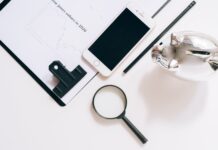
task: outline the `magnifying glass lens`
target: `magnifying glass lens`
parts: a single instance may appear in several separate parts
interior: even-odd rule
[[[126,104],[126,98],[124,94],[117,88],[110,86],[106,87],[105,87],[99,90],[97,94],[95,95],[94,104],[96,110],[102,117],[109,118],[115,118],[122,114],[124,112]]]

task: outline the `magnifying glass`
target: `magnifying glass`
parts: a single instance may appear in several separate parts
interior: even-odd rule
[[[144,136],[129,120],[125,115],[127,104],[127,98],[123,90],[116,86],[112,85],[106,85],[97,90],[95,94],[94,93],[93,102],[92,100],[93,107],[96,113],[103,118],[108,119],[122,119],[127,125],[135,134],[140,140],[144,145],[147,141],[147,140]]]

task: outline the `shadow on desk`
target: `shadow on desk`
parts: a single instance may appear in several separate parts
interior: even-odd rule
[[[187,122],[192,121],[199,115],[203,112],[208,92],[207,87],[207,82],[199,82],[185,81],[177,78],[171,75],[166,71],[160,68],[156,67],[148,74],[147,72],[140,86],[140,92],[145,99],[145,102],[148,109],[149,114],[149,119],[159,118],[160,119],[165,119],[168,121],[183,121]]]

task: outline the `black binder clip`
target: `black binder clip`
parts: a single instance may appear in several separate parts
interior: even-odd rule
[[[0,12],[8,3],[12,0],[2,0],[4,1],[0,2]]]
[[[85,70],[79,65],[71,72],[67,70],[63,64],[59,61],[54,61],[53,63],[49,65],[49,69],[53,74],[59,81],[58,85],[53,89],[53,91],[55,94],[61,98],[72,88],[87,74]]]

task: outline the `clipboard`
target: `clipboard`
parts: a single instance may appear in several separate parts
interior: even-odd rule
[[[3,49],[7,51],[20,66],[35,80],[49,95],[61,106],[65,106],[67,104],[63,103],[63,101],[55,94],[54,93],[51,89],[50,89],[38,78],[36,74],[34,74],[20,59],[5,45],[1,40],[0,43],[0,47],[1,45]]]
[[[64,106],[70,102],[97,74],[97,71],[95,70],[85,62],[82,57],[82,51],[85,50],[96,37],[113,18],[117,16],[123,8],[125,8],[129,2],[128,0],[124,1],[119,1],[115,0],[109,1],[96,0],[92,1],[86,0],[61,0],[40,0],[31,2],[28,0],[22,0],[20,1],[8,1],[7,6],[1,11],[0,16],[1,21],[0,26],[0,44],[26,71],[60,106]],[[150,17],[166,0],[158,0],[153,7],[153,12],[150,6],[149,9]]]

